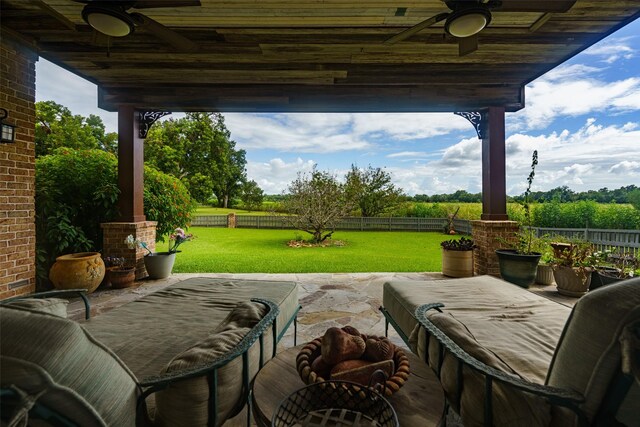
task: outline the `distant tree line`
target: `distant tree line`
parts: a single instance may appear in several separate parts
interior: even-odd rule
[[[598,190],[590,190],[582,192],[575,192],[566,186],[559,187],[546,191],[531,192],[530,199],[535,202],[545,202],[556,201],[563,202],[594,201],[600,203],[617,203],[622,204],[626,203],[635,204],[640,202],[640,188],[635,185],[619,187],[618,189],[610,190],[606,187]],[[412,200],[416,202],[423,202],[440,203],[447,202],[470,203],[478,203],[482,201],[482,193],[469,193],[464,190],[459,190],[451,194],[436,194],[430,196],[425,194],[418,194],[412,197]],[[524,195],[520,195],[507,198],[511,201],[522,202]]]

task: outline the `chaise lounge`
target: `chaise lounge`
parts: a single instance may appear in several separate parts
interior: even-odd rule
[[[426,361],[439,378],[447,399],[447,411],[451,409],[460,416],[465,426],[494,425],[498,426],[595,425],[640,425],[640,277],[593,291],[580,299],[572,309],[488,275],[471,278],[442,281],[392,281],[384,284],[382,312],[415,353]]]
[[[250,383],[258,371],[276,353],[276,346],[296,317],[299,309],[296,284],[292,282],[194,278],[173,285],[86,321],[77,322],[61,317],[66,314],[66,300],[20,300],[0,306],[0,326],[3,332],[0,338],[0,384],[2,391],[2,418],[26,421],[29,416],[69,425],[91,425],[218,426],[239,413],[249,399]]]

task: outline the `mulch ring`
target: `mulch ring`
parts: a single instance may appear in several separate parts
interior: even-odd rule
[[[339,247],[346,246],[346,242],[339,240],[326,240],[319,243],[315,243],[307,241],[299,240],[291,240],[286,244],[290,247],[296,248],[309,247],[328,247],[337,246]]]

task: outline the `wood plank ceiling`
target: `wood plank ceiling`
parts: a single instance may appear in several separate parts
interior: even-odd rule
[[[113,111],[121,104],[178,111],[437,111],[474,110],[489,106],[505,106],[509,112],[524,107],[524,85],[619,28],[640,16],[640,0],[578,0],[569,11],[562,13],[524,12],[494,12],[492,23],[479,34],[479,50],[465,56],[458,56],[457,40],[445,34],[442,21],[394,45],[383,44],[385,40],[429,17],[449,10],[441,0],[201,0],[201,6],[138,10],[196,43],[199,49],[192,52],[181,51],[141,28],[125,38],[100,38],[81,18],[82,4],[71,0],[1,0],[2,36],[27,42],[42,56],[98,84],[100,88],[100,107]],[[511,0],[525,4],[537,1]]]

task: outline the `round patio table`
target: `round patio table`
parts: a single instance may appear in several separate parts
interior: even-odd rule
[[[387,398],[396,411],[400,426],[405,427],[426,427],[439,425],[442,417],[445,400],[441,386],[435,375],[428,366],[407,350],[406,354],[409,359],[411,372],[408,380],[398,392]],[[271,359],[256,376],[253,387],[253,403],[254,419],[259,427],[271,427],[271,418],[284,398],[305,385],[296,370],[295,359],[302,346],[297,346],[277,354],[275,358]]]

